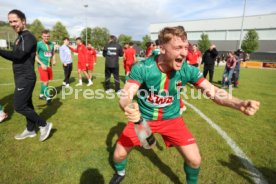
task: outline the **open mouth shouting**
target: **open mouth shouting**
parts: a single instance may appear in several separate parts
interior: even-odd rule
[[[175,60],[175,66],[178,68],[176,69],[180,69],[182,66],[184,59],[181,57],[177,58]]]

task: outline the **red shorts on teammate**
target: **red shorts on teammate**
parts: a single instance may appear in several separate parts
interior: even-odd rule
[[[124,67],[126,73],[131,71],[131,68],[133,64],[130,64],[126,63],[125,62]]]
[[[91,70],[91,72],[94,68],[94,63],[89,63],[87,67],[86,65],[86,70]]]
[[[90,64],[86,65],[88,64],[86,63],[78,63],[78,69],[82,71],[93,70],[94,66],[93,62],[92,64]]]
[[[87,70],[86,67],[86,63],[78,62],[78,70],[82,70],[83,71]]]
[[[162,136],[165,143],[167,147],[176,146],[183,146],[195,143],[195,140],[183,121],[182,117],[178,117],[173,119],[163,120],[148,121],[149,126],[150,126],[153,133],[158,133]],[[135,132],[134,127],[134,123],[130,122],[128,122],[121,135],[119,138],[118,143],[125,147],[141,146],[139,145],[141,145],[137,135]]]
[[[52,69],[51,67],[47,67],[47,69],[45,70],[42,69],[42,67],[38,67],[39,74],[40,76],[40,80],[44,82],[49,82],[47,81],[52,80],[53,76]]]

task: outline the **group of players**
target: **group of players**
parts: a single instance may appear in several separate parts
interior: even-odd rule
[[[93,85],[92,78],[92,72],[97,59],[96,55],[96,51],[90,43],[86,47],[83,43],[80,37],[76,38],[77,47],[75,48],[70,45],[70,41],[68,37],[63,38],[63,45],[59,49],[60,55],[60,59],[62,63],[64,71],[64,77],[63,84],[65,87],[69,87],[70,78],[73,67],[73,61],[71,51],[77,53],[78,53],[78,75],[79,83],[75,86],[82,86],[82,73],[84,74],[88,81],[87,87]],[[38,64],[38,69],[41,82],[42,80],[40,93],[39,98],[42,99],[46,99],[47,104],[51,103],[51,99],[49,96],[47,88],[50,79],[51,81],[53,77],[52,66],[56,64],[55,52],[54,45],[50,40],[50,33],[47,29],[42,32],[42,40],[37,43],[36,60]]]
[[[144,60],[132,65],[128,72],[128,79],[125,84],[121,94],[119,103],[126,116],[128,121],[117,142],[115,147],[113,159],[116,172],[110,181],[110,184],[118,184],[123,180],[126,174],[126,170],[127,158],[134,146],[142,146],[134,129],[135,122],[139,122],[141,117],[147,121],[153,133],[160,133],[167,147],[176,147],[183,159],[183,170],[186,175],[186,180],[188,184],[197,184],[200,169],[201,159],[200,153],[195,139],[186,126],[180,113],[180,101],[177,97],[179,87],[184,86],[188,83],[192,84],[203,92],[217,104],[238,110],[247,115],[254,115],[259,108],[259,102],[252,100],[241,100],[230,95],[224,90],[218,88],[207,81],[197,67],[192,66],[185,62],[189,48],[186,30],[181,26],[174,27],[166,27],[161,30],[158,37],[159,43],[159,54],[150,56]],[[46,50],[43,57],[48,57],[53,65],[55,64],[54,53],[50,52],[47,44],[37,44],[35,37],[26,29],[26,18],[23,12],[17,10],[13,10],[8,13],[8,18],[10,25],[18,34],[13,51],[0,50],[0,56],[12,61],[15,81],[14,106],[15,110],[26,117],[27,127],[21,134],[15,136],[16,139],[23,139],[36,136],[35,126],[39,126],[41,134],[40,141],[44,141],[49,135],[52,127],[52,123],[47,122],[38,116],[34,110],[32,102],[32,94],[36,80],[34,69],[35,58],[40,57],[37,53],[37,47],[40,45]],[[138,96],[138,103],[132,101],[138,90],[143,90],[147,92],[148,96]],[[128,53],[132,53],[131,46],[125,52],[125,68],[129,68]],[[46,71],[44,65],[49,67],[49,59],[47,63],[42,61],[40,64],[41,69]],[[77,53],[83,52],[84,48],[81,44],[78,44]],[[150,90],[152,87],[156,90],[153,95]],[[91,79],[89,73],[86,78]],[[81,73],[84,69],[80,68]],[[50,72],[47,74],[49,78]],[[79,65],[82,67],[83,63]]]

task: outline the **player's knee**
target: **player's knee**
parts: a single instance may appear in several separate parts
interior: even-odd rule
[[[187,159],[186,158],[186,163],[191,166],[191,167],[196,168],[200,167],[201,161],[201,157],[202,156],[198,155],[191,158]]]
[[[124,150],[120,149],[115,149],[113,157],[114,157],[114,160],[118,161],[126,159],[128,153]]]

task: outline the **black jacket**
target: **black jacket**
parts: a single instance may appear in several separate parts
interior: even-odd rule
[[[209,67],[207,66],[211,67],[215,65],[215,61],[218,54],[218,50],[217,52],[216,48],[214,48],[211,50],[208,49],[207,52],[206,50],[202,58],[202,64],[204,64],[204,66]]]
[[[27,79],[34,80],[36,79],[36,75],[34,70],[34,66],[36,51],[36,46],[37,42],[35,37],[27,30],[20,32],[18,36],[18,37],[15,41],[14,46],[12,51],[0,50],[0,56],[1,56],[13,62],[13,66],[14,78],[15,80],[20,79]]]
[[[108,68],[118,68],[119,66],[119,62],[118,64],[119,58],[119,57],[123,56],[123,52],[122,48],[118,43],[114,42],[109,42],[104,48],[103,52],[103,56],[106,58],[105,63],[105,67]]]

